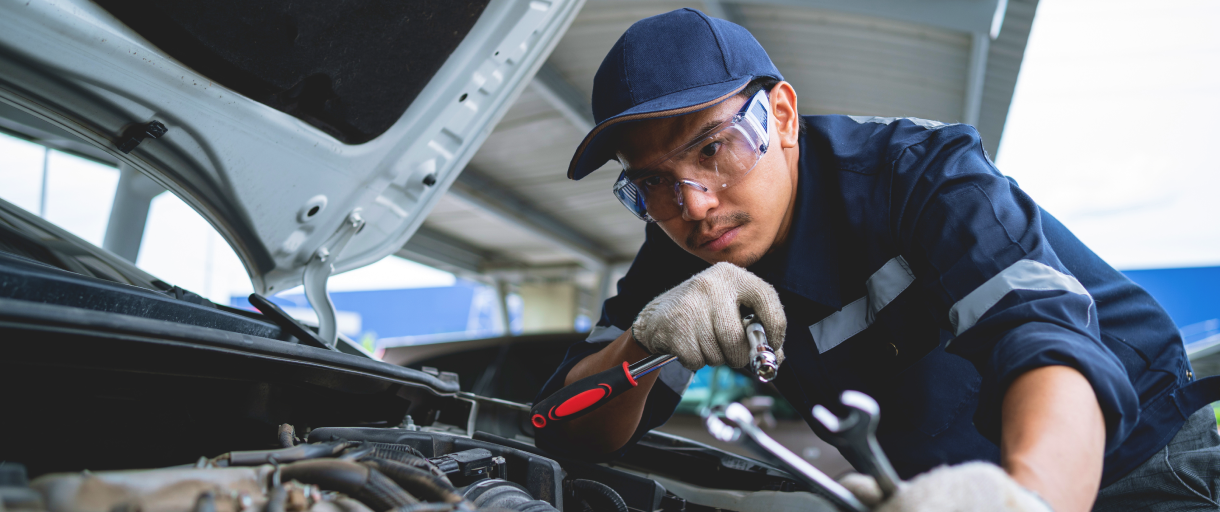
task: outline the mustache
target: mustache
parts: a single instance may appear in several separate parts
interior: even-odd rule
[[[705,219],[701,224],[714,228],[718,226],[737,226],[744,225],[752,221],[752,217],[748,212],[742,211],[738,211],[716,217]],[[686,246],[692,250],[698,247],[699,238],[702,231],[701,229],[694,229],[688,235],[685,241]],[[708,229],[714,232],[716,229]]]

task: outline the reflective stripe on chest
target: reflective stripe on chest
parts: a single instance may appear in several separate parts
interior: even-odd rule
[[[866,281],[866,295],[852,302],[808,328],[820,353],[825,353],[865,329],[872,324],[877,314],[909,286],[916,279],[907,263],[900,255],[887,262]]]

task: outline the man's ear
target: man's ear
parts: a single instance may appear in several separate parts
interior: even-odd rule
[[[769,91],[769,98],[772,115],[776,123],[781,149],[796,147],[798,143],[800,134],[800,120],[797,108],[797,96],[791,85],[785,81],[781,81]]]

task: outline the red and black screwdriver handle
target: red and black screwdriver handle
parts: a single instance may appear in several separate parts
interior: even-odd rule
[[[540,429],[582,416],[639,384],[631,375],[628,362],[624,361],[620,367],[615,367],[585,378],[564,387],[532,407],[531,422],[535,428]]]
[[[637,379],[675,360],[675,355],[652,355],[633,364],[624,361],[620,367],[615,367],[585,378],[566,386],[532,407],[531,412],[531,422],[535,428],[540,429],[583,416],[623,393],[637,386]],[[747,324],[759,323],[759,332],[762,326],[750,308],[741,305],[740,312]],[[763,382],[769,382],[775,376],[773,367],[769,376],[764,376],[764,368],[752,366]],[[761,343],[766,352],[770,353],[770,347],[766,345],[764,331],[760,342],[752,339],[747,340],[754,343]]]
[[[531,422],[535,428],[540,429],[583,416],[623,393],[637,386],[637,379],[676,359],[670,355],[654,355],[630,365],[625,361],[620,365],[577,381],[561,389],[533,406],[531,410]]]

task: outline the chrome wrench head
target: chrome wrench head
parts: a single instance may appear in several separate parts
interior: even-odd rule
[[[848,409],[848,416],[840,417],[821,405],[815,405],[812,411],[814,418],[830,433],[826,441],[837,447],[857,465],[857,469],[873,477],[876,481],[886,499],[896,493],[901,482],[876,439],[875,434],[880,418],[880,409],[876,401],[864,393],[849,390],[842,393],[840,400]]]
[[[848,512],[864,512],[869,509],[856,498],[854,494],[769,436],[755,425],[753,416],[746,407],[738,403],[732,403],[722,408],[718,407],[705,417],[705,424],[710,434],[718,440],[743,444],[764,458],[775,462],[809,485],[841,510]]]

